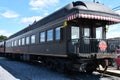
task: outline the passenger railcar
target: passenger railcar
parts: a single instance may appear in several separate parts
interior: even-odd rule
[[[106,25],[110,25],[119,23],[120,21],[120,16],[113,11],[109,8],[99,3],[77,1],[72,3],[71,3],[57,11],[39,21],[35,22],[24,29],[14,34],[8,38],[5,42],[6,43],[5,50],[5,56],[16,59],[29,60],[40,60],[48,66],[52,68],[56,68],[62,70],[69,69],[73,69],[81,71],[89,72],[90,73],[94,71],[100,64],[103,66],[107,65],[109,59],[115,58],[115,54],[113,54],[110,50],[109,46],[108,41],[106,38]],[[105,63],[106,60],[106,65]]]
[[[5,52],[5,41],[1,41],[0,44],[0,55],[3,56]]]

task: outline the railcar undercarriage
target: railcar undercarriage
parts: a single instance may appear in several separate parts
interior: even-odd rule
[[[109,65],[104,61],[109,60],[111,59],[104,59],[106,58],[102,59],[95,59],[85,58],[81,57],[81,58],[76,57],[78,58],[71,57],[73,58],[69,57],[56,57],[50,56],[32,55],[26,54],[28,55],[22,54],[16,54],[6,53],[4,56],[14,60],[26,61],[31,62],[40,62],[46,67],[53,70],[60,72],[70,72],[75,71],[84,72],[90,74],[94,71],[100,66],[98,65],[103,65],[101,66],[106,67],[106,65]]]

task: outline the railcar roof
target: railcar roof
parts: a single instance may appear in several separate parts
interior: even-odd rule
[[[113,10],[106,6],[102,4],[98,3],[89,2],[83,1],[75,1],[77,2],[73,2],[69,4],[55,12],[50,15],[49,15],[46,17],[36,22],[31,25],[30,25],[24,29],[14,34],[7,39],[9,39],[20,35],[23,34],[28,31],[32,30],[41,26],[45,25],[45,24],[60,18],[70,14],[71,13],[73,13],[71,12],[77,9],[79,9],[79,11],[82,11],[83,10],[87,12],[92,11],[93,11],[93,13],[97,12],[101,12],[113,15],[116,17],[118,17],[120,20],[120,15],[119,15],[113,11]]]
[[[85,7],[82,7],[82,5],[77,6],[77,8],[87,10],[96,11],[110,13],[115,14],[115,13],[112,9],[108,7],[103,4],[101,4],[97,2],[98,3],[89,2],[83,1],[85,2],[78,1],[78,3],[83,3],[84,5],[83,6]],[[73,2],[73,6],[75,3],[76,2]]]

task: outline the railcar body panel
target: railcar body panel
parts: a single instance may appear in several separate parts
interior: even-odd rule
[[[62,27],[63,25],[63,21],[59,23],[58,23],[59,21],[59,20],[51,23],[56,23],[56,22],[59,24],[52,24],[52,25],[48,23],[47,26],[43,26],[39,27],[36,29],[26,32],[26,33],[19,36],[17,36],[13,38],[8,39],[7,43],[9,43],[10,41],[11,45],[12,45],[12,41],[18,40],[17,41],[16,45],[18,46],[13,45],[15,46],[11,46],[6,47],[6,53],[17,53],[24,54],[22,53],[26,54],[30,54],[41,55],[55,55],[53,54],[57,55],[57,54],[61,56],[62,54],[62,56],[66,56],[67,55],[66,52],[66,44],[65,40],[66,36],[62,36],[62,34],[64,34],[63,35],[67,33],[65,31],[61,31],[61,30],[59,31],[64,33],[62,33],[61,32],[60,38],[60,40],[54,40],[55,35],[54,37],[53,35],[53,41],[48,41],[48,43],[45,39],[45,42],[41,42],[40,44],[40,32],[44,32],[47,33],[47,30],[56,29],[56,25],[58,27]],[[22,38],[27,38],[25,37],[29,37],[29,44],[26,44],[26,40],[25,43],[24,45],[22,45]],[[34,45],[33,43],[32,45],[30,37],[34,34],[36,36],[35,41]],[[19,39],[21,40],[20,45],[19,44]],[[34,25],[33,26],[34,28]]]
[[[6,44],[4,49],[5,53],[6,56],[11,57],[15,59],[30,60],[40,60],[44,63],[45,63],[49,66],[55,67],[57,65],[61,70],[65,67],[69,68],[70,67],[72,68],[73,66],[77,68],[77,70],[85,71],[86,69],[86,72],[91,72],[95,70],[99,65],[105,66],[108,62],[108,60],[116,57],[115,51],[111,47],[111,41],[106,39],[106,25],[110,25],[120,23],[120,15],[117,14],[109,8],[105,6],[98,3],[95,3],[78,1],[76,2],[71,3],[57,11],[46,17],[36,22],[35,20],[35,22],[24,29],[14,34],[8,38],[5,42]],[[76,66],[73,65],[78,65]]]
[[[93,3],[85,2],[77,1],[79,2],[74,2],[69,4],[61,9],[50,15],[37,22],[35,22],[31,25],[30,25],[26,28],[11,36],[10,36],[6,42],[8,43],[8,47],[6,47],[6,53],[15,53],[34,54],[38,55],[42,54],[48,55],[46,54],[59,55],[69,55],[73,54],[78,55],[82,55],[79,53],[87,53],[91,54],[98,53],[99,51],[99,49],[95,50],[92,52],[90,47],[93,46],[97,48],[99,47],[94,43],[93,45],[91,45],[93,41],[95,42],[96,39],[96,41],[97,45],[99,43],[96,38],[95,40],[93,39],[97,37],[96,36],[96,28],[101,27],[102,31],[101,36],[102,34],[101,38],[106,38],[106,34],[105,27],[107,25],[115,24],[120,22],[120,16],[107,7],[98,3]],[[72,27],[74,27],[74,26],[79,28],[80,29],[78,35],[77,35],[79,39],[75,39],[79,41],[77,42],[72,41],[73,39],[71,38],[72,34]],[[52,35],[53,40],[51,41],[47,41],[47,31],[49,30],[53,30],[53,37]],[[60,40],[55,40],[55,29],[58,27],[60,27]],[[45,32],[45,42],[40,42],[40,32]],[[23,39],[24,40],[24,44],[22,45],[22,39],[19,43],[19,39],[25,38],[28,37],[29,37],[29,44],[27,45],[25,44],[26,42],[27,41]],[[31,41],[31,39],[30,39],[32,35],[35,35],[35,42],[34,44],[30,43]],[[64,27],[63,25],[65,21],[67,22],[67,26]],[[85,33],[85,30],[89,30],[89,33]],[[76,44],[75,43],[80,44],[77,46],[76,45]],[[85,36],[88,34],[89,34],[89,36]],[[77,48],[75,50],[75,46]],[[74,51],[78,50],[77,51],[77,52]],[[20,45],[18,44],[20,43]],[[9,45],[10,43],[10,47]],[[80,46],[79,48],[78,46]]]

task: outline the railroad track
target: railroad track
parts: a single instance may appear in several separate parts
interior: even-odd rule
[[[113,68],[109,68],[105,71],[105,75],[106,74],[114,76],[120,77],[120,70],[117,70]],[[104,69],[97,69],[97,73],[98,72],[102,74],[104,71]]]
[[[47,80],[51,80],[49,79],[53,80],[57,80],[55,79],[60,80],[89,80],[87,79],[92,80],[107,80],[105,79],[109,80],[113,79],[111,80],[118,80],[120,79],[118,76],[117,78],[113,76],[109,75],[105,75],[108,73],[106,73],[102,78],[100,72],[93,72],[93,74],[89,74],[81,73],[73,72],[73,74],[70,73],[66,74],[68,73],[63,73],[55,72],[51,70],[46,68],[42,65],[39,63],[34,62],[32,63],[23,62],[15,61],[4,59],[0,60],[1,67],[2,66],[11,73],[13,73],[14,76],[22,80],[44,80],[42,79]]]

